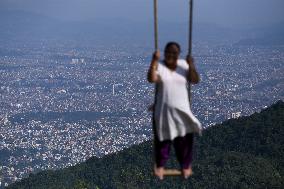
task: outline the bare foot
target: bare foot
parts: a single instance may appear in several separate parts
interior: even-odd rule
[[[164,176],[164,167],[158,167],[160,168],[155,167],[154,170],[154,174],[161,180],[163,180]]]
[[[190,166],[188,169],[183,169],[182,172],[185,179],[187,179],[193,174],[192,169]]]

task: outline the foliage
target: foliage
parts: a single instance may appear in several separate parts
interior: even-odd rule
[[[27,188],[32,189],[72,188],[76,189],[91,188],[98,188],[102,189],[107,188],[130,188],[217,188],[284,188],[284,179],[282,178],[284,174],[284,151],[283,147],[284,143],[284,103],[281,100],[269,108],[248,117],[242,117],[238,119],[230,120],[205,130],[202,137],[196,137],[193,169],[194,174],[190,179],[185,180],[180,177],[167,177],[164,181],[160,181],[155,178],[152,173],[153,162],[152,155],[152,141],[148,141],[138,145],[134,146],[123,151],[100,158],[93,157],[84,162],[72,167],[54,171],[44,171],[36,174],[32,174],[27,178],[10,185],[8,189],[23,189]],[[170,167],[177,167],[177,163],[173,156],[168,165]]]

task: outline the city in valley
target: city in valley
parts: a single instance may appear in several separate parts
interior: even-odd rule
[[[107,154],[116,152],[137,143],[152,139],[151,113],[147,108],[153,103],[154,95],[154,85],[147,82],[146,76],[153,50],[142,46],[95,45],[91,46],[69,42],[61,43],[42,41],[41,43],[31,44],[14,43],[13,45],[0,44],[0,182],[0,188],[38,171],[48,169],[57,169],[77,164],[93,156],[101,157]],[[200,84],[192,86],[192,108],[193,112],[206,129],[225,120],[250,115],[254,112],[258,112],[280,99],[284,100],[284,46],[243,46],[235,44],[225,44],[213,45],[205,43],[194,46],[194,53],[195,63],[201,77]]]

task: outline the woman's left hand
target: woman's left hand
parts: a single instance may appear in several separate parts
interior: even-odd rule
[[[186,58],[186,60],[189,66],[190,67],[194,66],[194,58],[193,57],[188,55]]]

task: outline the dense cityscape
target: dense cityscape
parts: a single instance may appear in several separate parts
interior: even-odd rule
[[[148,110],[153,101],[153,92],[154,86],[146,81],[146,75],[152,52],[151,48],[144,48],[140,46],[123,47],[119,46],[85,46],[70,42],[64,44],[60,43],[56,44],[43,41],[40,45],[36,44],[24,45],[20,43],[12,46],[1,44],[0,50],[0,105],[0,188],[38,171],[48,169],[58,169],[77,164],[93,156],[101,157],[107,154],[116,152],[132,145],[141,143],[152,138],[151,114]],[[200,73],[201,83],[192,87],[192,111],[206,128],[228,119],[246,116],[259,111],[280,99],[284,100],[284,46],[240,46],[231,44],[223,45],[196,44],[194,51],[196,66]]]

